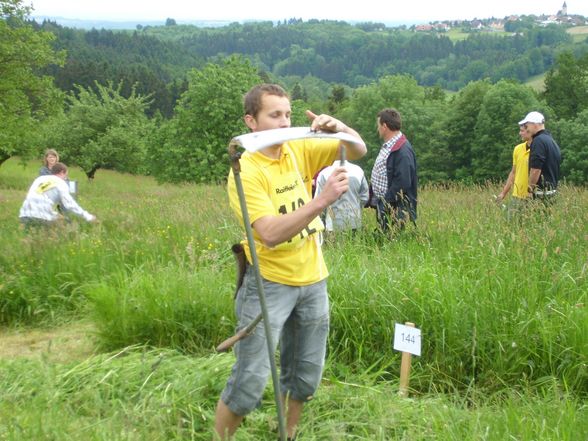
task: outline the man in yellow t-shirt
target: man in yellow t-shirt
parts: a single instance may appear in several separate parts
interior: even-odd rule
[[[530,146],[533,137],[522,124],[519,128],[519,134],[523,142],[515,147],[513,151],[513,165],[506,182],[502,190],[496,199],[497,203],[501,203],[512,188],[513,203],[517,204],[528,197],[529,162]]]
[[[280,341],[280,391],[286,401],[286,422],[289,440],[294,438],[304,403],[312,398],[320,382],[325,357],[328,328],[328,300],[326,286],[327,269],[321,251],[318,236],[323,227],[319,215],[348,189],[348,179],[343,166],[333,172],[319,196],[311,199],[311,178],[323,167],[331,164],[336,157],[341,141],[328,139],[304,139],[271,146],[254,153],[245,152],[240,159],[240,173],[255,242],[274,342]],[[236,361],[230,377],[217,405],[215,420],[215,439],[230,439],[245,416],[259,405],[270,371],[264,327],[261,323],[250,336],[238,342],[235,348]],[[245,122],[252,132],[291,127],[291,110],[289,97],[279,85],[263,84],[251,89],[244,98]],[[261,312],[255,275],[249,266],[236,299],[236,312],[241,330]],[[307,112],[313,130],[344,132],[361,139],[357,132],[331,116]],[[232,170],[227,181],[231,208],[243,222]],[[361,158],[366,152],[365,144],[344,143],[350,160]],[[245,246],[250,264],[249,248]]]

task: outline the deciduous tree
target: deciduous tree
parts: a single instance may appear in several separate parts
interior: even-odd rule
[[[150,146],[150,155],[153,166],[153,173],[160,181],[177,182],[217,182],[226,178],[229,167],[227,148],[231,138],[247,131],[243,118],[243,95],[255,84],[260,83],[260,77],[249,61],[238,57],[231,57],[220,64],[208,64],[201,70],[193,70],[189,73],[188,88],[183,94],[176,108],[174,117],[162,127],[162,131]]]
[[[152,132],[152,124],[145,114],[149,104],[149,97],[138,95],[133,90],[127,99],[120,94],[121,84],[115,87],[110,83],[104,86],[96,83],[94,89],[77,86],[77,95],[72,93],[67,98],[68,103],[66,113],[54,123],[55,133],[52,137],[54,147],[60,152],[67,163],[80,166],[90,179],[94,178],[97,169],[103,168],[132,173],[142,173],[146,171],[146,143]]]
[[[534,92],[530,87],[512,82],[503,80],[492,86],[485,95],[482,102],[474,130],[475,138],[472,145],[471,152],[473,169],[472,174],[474,180],[481,181],[488,179],[500,179],[505,177],[512,166],[512,152],[515,145],[521,142],[518,136],[518,123],[530,110],[537,110],[545,112],[544,105],[540,104]]]
[[[585,185],[588,181],[588,108],[579,113],[575,118],[568,120],[560,120],[548,126],[548,130],[551,130],[562,151],[562,157],[561,174],[563,178],[572,183]]]
[[[52,78],[38,75],[37,70],[51,64],[63,64],[64,54],[53,50],[51,46],[52,34],[44,32],[37,32],[25,20],[30,10],[21,0],[0,0],[0,119],[1,123],[0,136],[0,164],[12,156],[30,157],[39,150],[38,145],[41,140],[37,128],[40,120],[61,106],[61,96],[53,86]]]
[[[349,102],[341,111],[341,116],[344,121],[359,132],[370,147],[366,156],[361,162],[365,170],[369,173],[377,156],[381,142],[376,129],[377,115],[380,110],[390,107],[396,108],[402,114],[403,126],[402,131],[412,143],[418,158],[420,149],[430,144],[433,130],[431,125],[434,120],[440,120],[441,115],[433,116],[435,112],[426,98],[425,88],[418,85],[414,78],[404,75],[395,75],[381,78],[378,82],[356,89]]]
[[[450,177],[466,181],[471,179],[472,173],[472,155],[471,150],[476,141],[474,130],[483,100],[487,92],[492,87],[488,81],[477,81],[469,84],[451,99],[449,106],[450,111],[443,117],[444,122],[447,132],[447,141],[450,154],[449,156],[452,163],[452,172]]]
[[[544,95],[547,102],[554,111],[558,118],[571,119],[575,118],[581,111],[588,108],[588,53],[577,60],[571,52],[564,52],[558,56],[556,65],[549,70],[545,78],[545,90]]]

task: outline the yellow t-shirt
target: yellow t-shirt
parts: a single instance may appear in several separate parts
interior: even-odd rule
[[[280,159],[272,159],[259,152],[253,153],[245,152],[240,159],[240,175],[243,186],[248,213],[252,224],[259,218],[269,215],[275,216],[285,214],[311,201],[311,182],[314,175],[323,167],[331,164],[336,158],[340,141],[328,139],[302,139],[288,142],[282,145]],[[253,233],[261,274],[266,280],[293,286],[303,286],[315,283],[327,277],[328,273],[319,244],[319,232],[324,228],[318,216],[309,226],[291,240],[271,248],[265,247],[254,228]],[[228,178],[228,190],[230,205],[242,223],[243,219],[232,169]],[[243,241],[249,263],[251,258],[247,242]]]
[[[525,141],[515,147],[513,151],[513,166],[515,166],[515,174],[512,192],[513,197],[522,198],[526,198],[528,195],[529,159],[530,150]]]

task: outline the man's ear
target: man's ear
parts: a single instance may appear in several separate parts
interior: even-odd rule
[[[244,121],[247,126],[253,131],[255,131],[257,124],[256,119],[251,115],[248,114],[244,116]]]

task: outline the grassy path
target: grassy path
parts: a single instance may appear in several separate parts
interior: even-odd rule
[[[41,358],[53,363],[66,363],[83,360],[94,354],[93,332],[94,328],[92,324],[85,322],[75,322],[56,327],[46,328],[32,328],[4,329],[0,330],[0,359],[8,360],[20,358]]]

